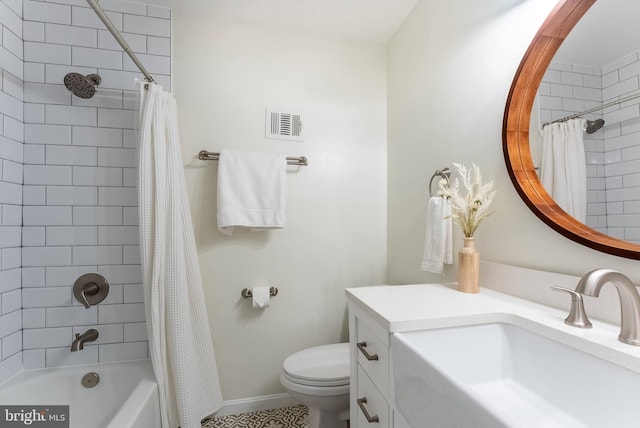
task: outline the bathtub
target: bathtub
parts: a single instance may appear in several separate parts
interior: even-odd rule
[[[70,419],[70,428],[157,428],[161,426],[159,410],[158,392],[150,360],[142,360],[128,362],[23,371],[0,386],[0,405],[69,405]],[[80,384],[82,377],[89,372],[96,372],[101,377],[97,385],[91,388],[86,388]]]

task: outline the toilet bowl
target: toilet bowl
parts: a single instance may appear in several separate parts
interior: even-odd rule
[[[309,420],[307,428],[337,428],[346,427],[349,414],[349,343],[340,343],[313,347],[298,352],[285,359],[280,377],[280,382],[287,392],[309,408]]]

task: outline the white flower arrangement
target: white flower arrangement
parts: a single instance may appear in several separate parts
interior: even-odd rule
[[[484,219],[494,213],[488,211],[496,193],[493,189],[494,184],[493,181],[483,184],[479,167],[473,163],[470,170],[464,164],[453,163],[461,176],[464,187],[468,190],[467,195],[463,197],[459,193],[459,183],[457,177],[452,183],[444,179],[439,182],[439,190],[438,194],[450,202],[451,206],[452,214],[446,218],[451,218],[461,226],[464,236],[468,238],[473,237],[477,229]]]

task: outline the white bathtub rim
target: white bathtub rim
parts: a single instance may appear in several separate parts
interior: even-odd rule
[[[113,367],[124,364],[127,365],[140,366],[139,368],[151,374],[150,379],[146,376],[143,378],[156,382],[150,359],[138,359],[134,360],[131,360],[103,363],[83,364],[44,368],[22,369],[0,384],[0,390],[6,387],[8,387],[18,382],[18,377],[20,382],[38,377],[39,375],[48,374],[55,372],[76,370],[81,368],[86,370],[88,372],[104,370]],[[146,368],[148,364],[149,369]]]
[[[118,412],[111,420],[106,428],[119,428],[131,426],[133,421],[144,420],[144,423],[154,426],[159,426],[160,422],[158,391],[157,383],[143,378],[136,388],[130,395],[125,403],[120,408]],[[153,405],[153,414],[158,417],[154,420],[150,420],[148,405]],[[139,406],[140,403],[145,403],[143,407]]]

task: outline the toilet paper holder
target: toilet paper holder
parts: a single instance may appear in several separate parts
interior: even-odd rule
[[[245,298],[249,298],[253,297],[253,293],[251,289],[245,288],[241,291],[241,296]],[[272,297],[277,295],[279,290],[275,287],[270,287],[269,289],[269,293]]]

